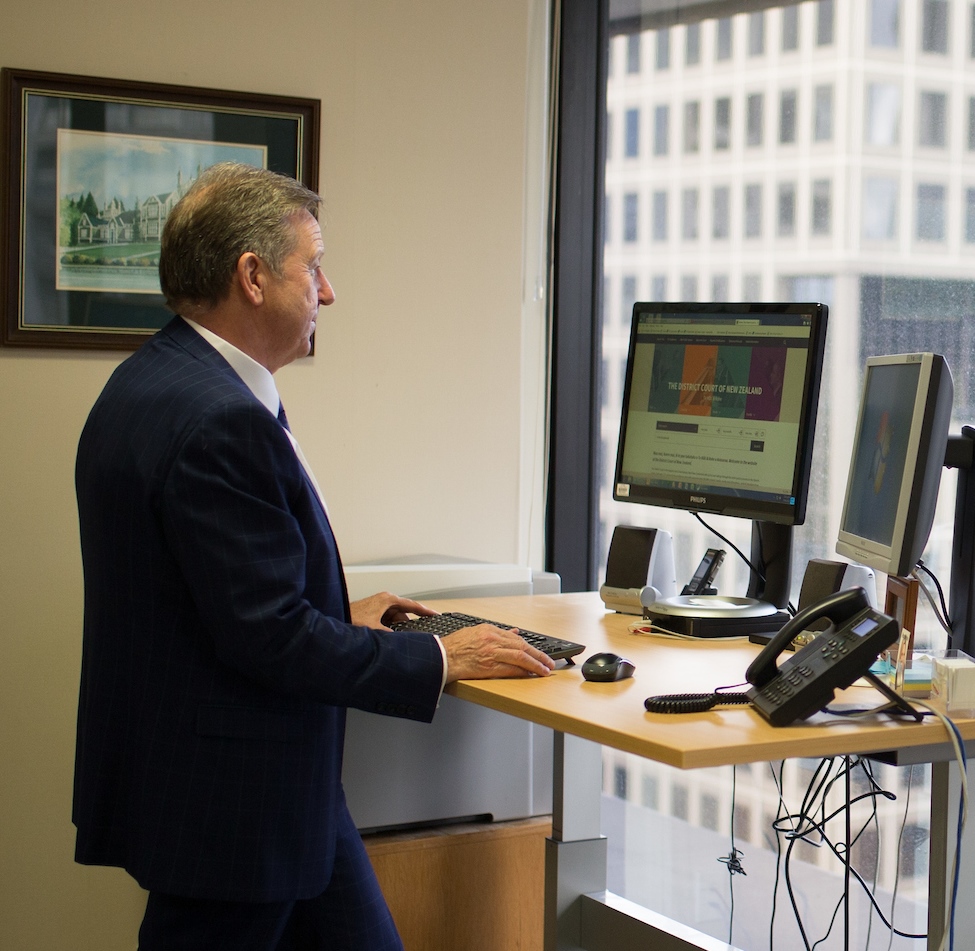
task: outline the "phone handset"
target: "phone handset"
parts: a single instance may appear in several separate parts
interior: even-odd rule
[[[801,611],[778,631],[746,670],[746,680],[757,688],[765,687],[776,675],[778,670],[776,662],[780,654],[787,649],[797,635],[822,618],[826,618],[835,624],[846,620],[869,606],[867,595],[863,588],[856,587],[833,594]]]

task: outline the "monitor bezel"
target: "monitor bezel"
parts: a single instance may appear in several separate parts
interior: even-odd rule
[[[873,356],[866,360],[860,391],[860,400],[840,523],[835,546],[836,553],[890,575],[905,577],[914,569],[924,550],[933,524],[944,464],[953,402],[953,383],[946,359],[940,354],[924,352]],[[871,374],[877,367],[918,364],[920,368],[912,413],[910,430],[891,543],[887,544],[850,531],[847,527],[851,506],[856,505],[853,495],[853,475],[861,440],[869,437],[862,429]]]
[[[613,487],[613,498],[618,501],[672,508],[696,513],[724,515],[791,526],[802,524],[805,517],[812,464],[813,448],[825,352],[828,306],[820,302],[637,302],[633,305]],[[793,467],[792,503],[779,503],[763,500],[748,500],[717,487],[702,500],[700,491],[622,483],[622,470],[634,365],[634,358],[640,314],[649,312],[681,315],[698,314],[713,317],[771,316],[775,314],[810,317],[810,330],[802,400],[802,411]],[[628,487],[625,493],[619,491],[624,484]]]

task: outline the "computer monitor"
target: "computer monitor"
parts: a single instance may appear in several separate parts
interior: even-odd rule
[[[791,527],[804,520],[825,345],[828,307],[819,303],[717,303],[637,302],[633,310],[614,485],[615,500],[747,518],[753,521],[752,557],[757,569],[747,593],[784,608],[788,602],[791,579]]]
[[[868,357],[841,522],[836,545],[837,553],[891,575],[906,576],[913,570],[922,554],[933,523],[948,436],[953,397],[953,384],[946,360],[933,352]]]

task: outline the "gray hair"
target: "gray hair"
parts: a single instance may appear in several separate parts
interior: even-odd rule
[[[239,258],[250,251],[260,257],[276,276],[281,276],[284,260],[296,247],[297,237],[291,224],[295,215],[305,210],[317,218],[321,197],[292,178],[245,164],[221,163],[205,170],[193,183],[168,216],[162,233],[159,266],[160,284],[168,306],[177,314],[188,308],[208,310],[219,303],[228,293]]]

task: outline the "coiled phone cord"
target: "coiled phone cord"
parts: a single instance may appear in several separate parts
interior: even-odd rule
[[[748,693],[730,693],[715,692],[710,694],[681,694],[663,695],[648,697],[645,701],[645,707],[648,712],[656,713],[675,714],[704,712],[718,705],[733,704],[745,704],[750,702],[750,697]]]

